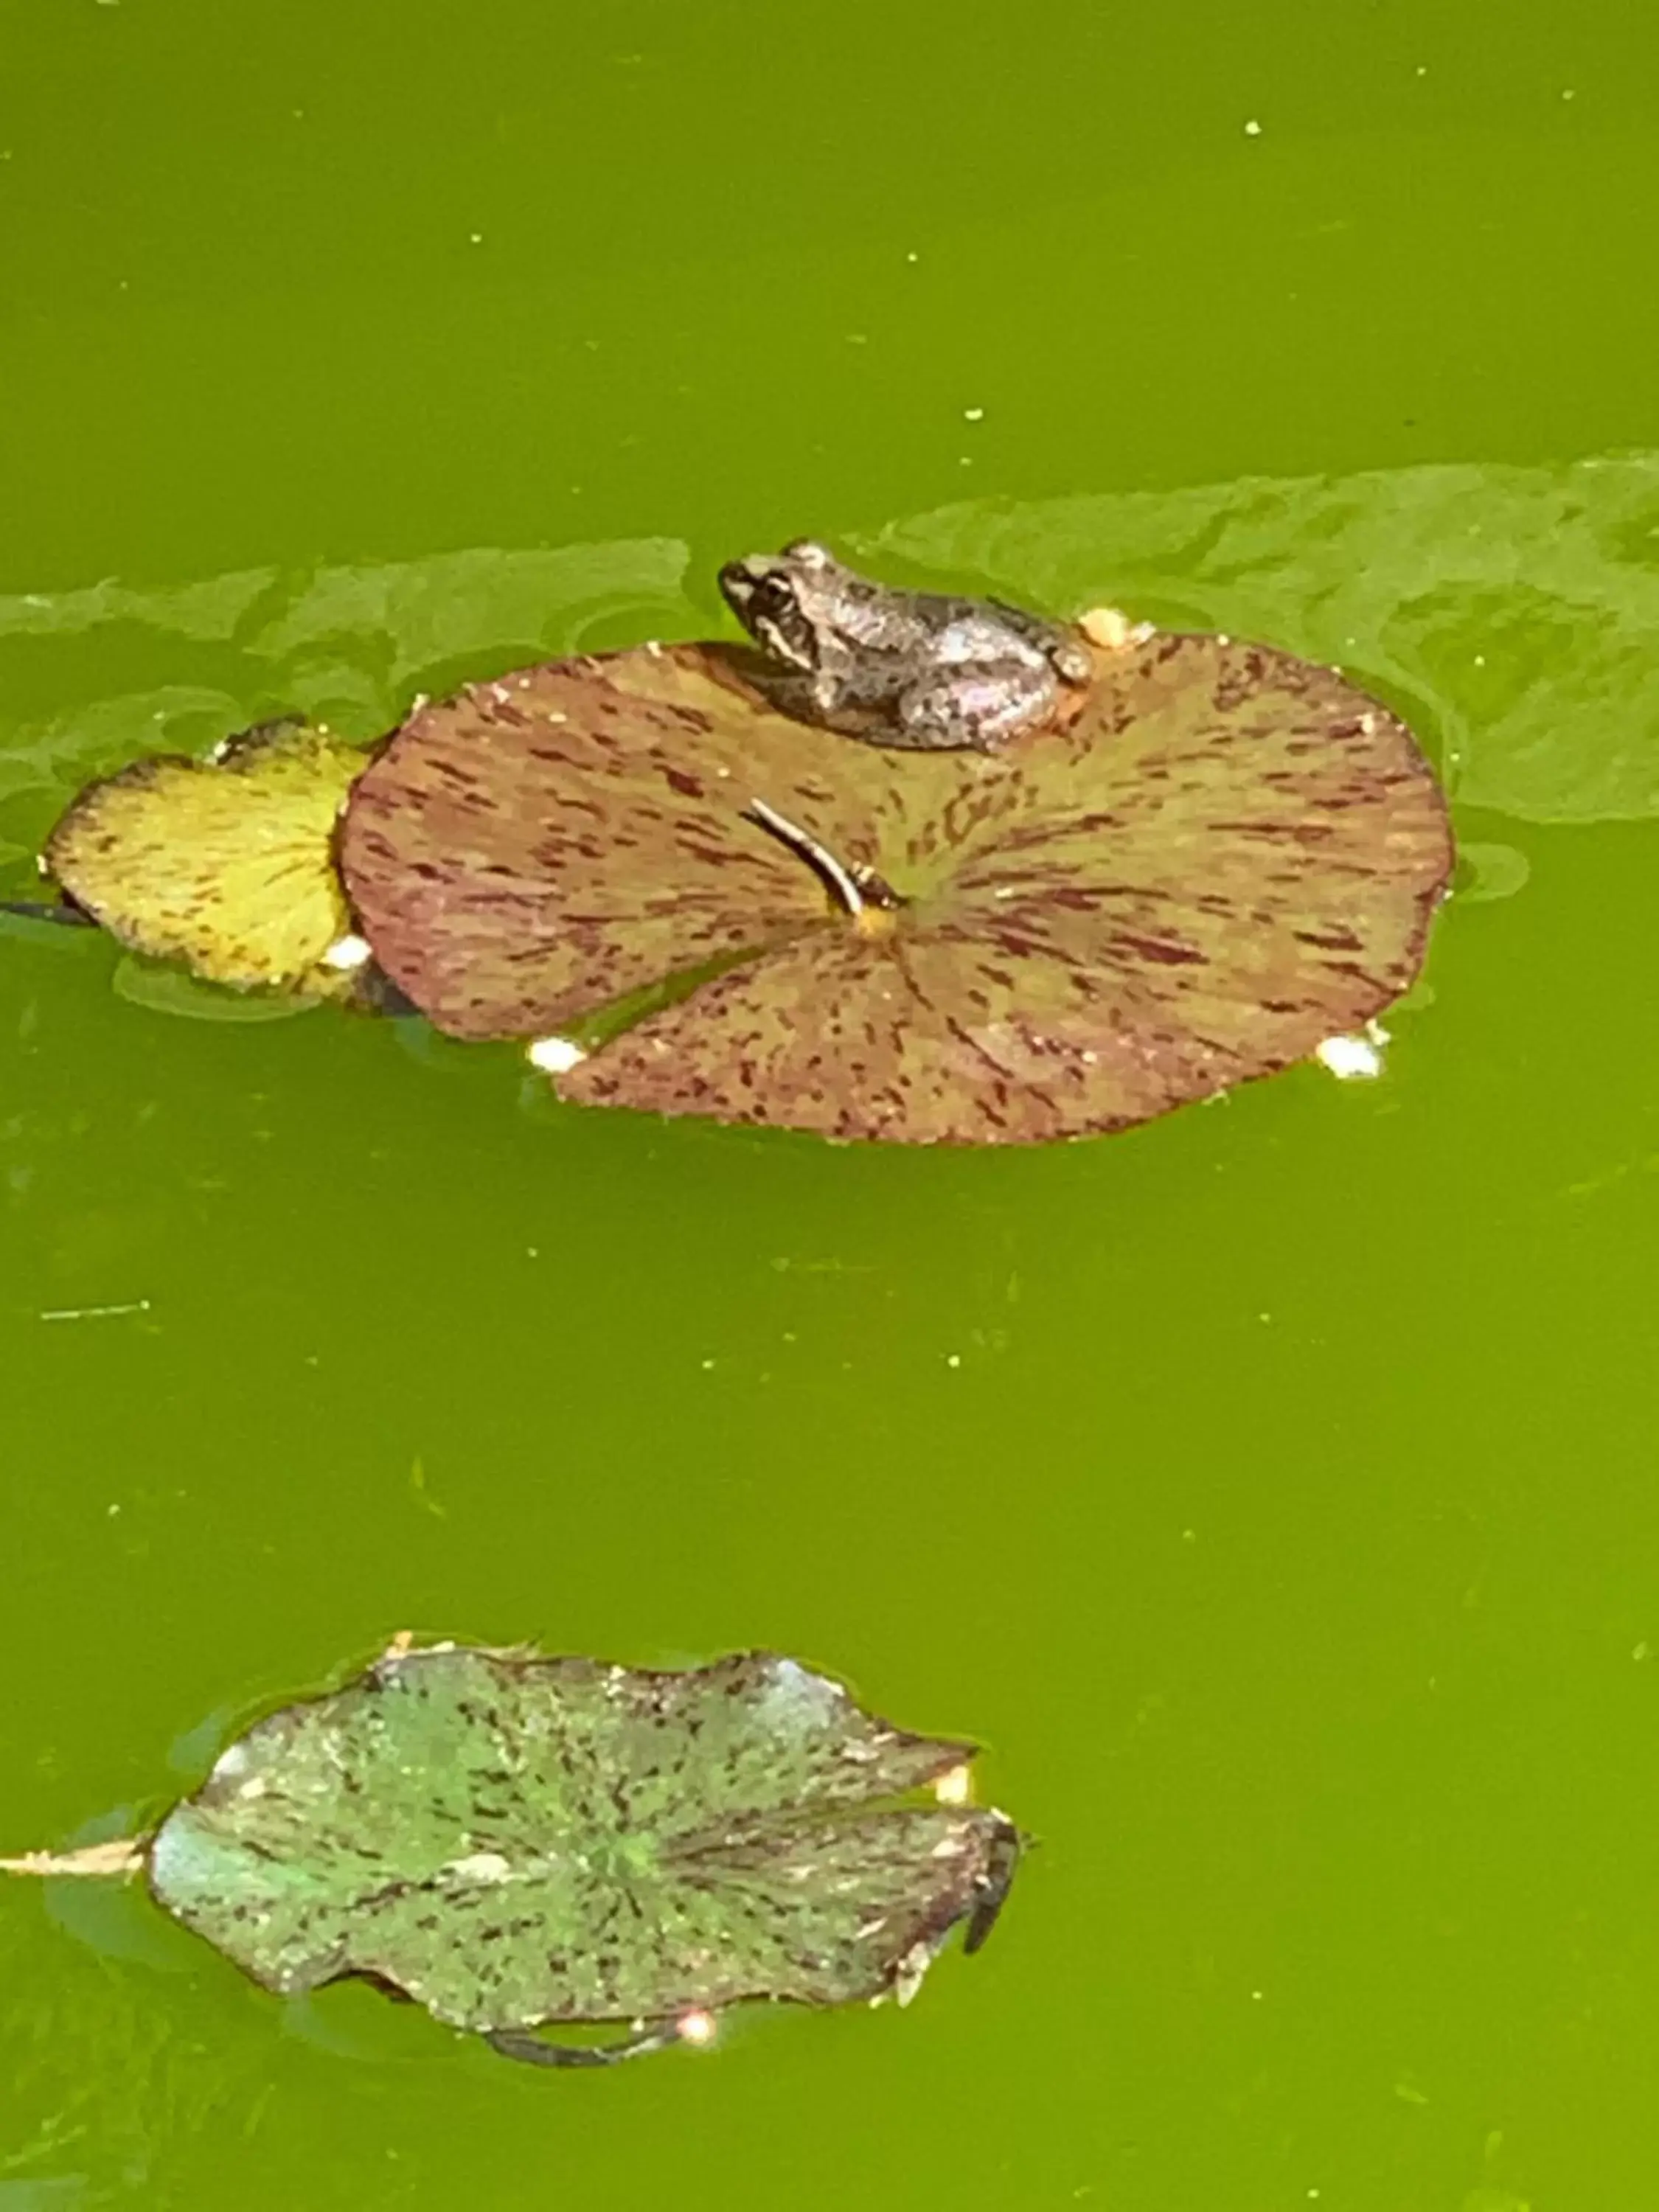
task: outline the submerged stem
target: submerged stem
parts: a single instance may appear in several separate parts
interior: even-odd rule
[[[41,1850],[27,1852],[18,1856],[0,1856],[0,1872],[48,1878],[71,1876],[107,1878],[125,1876],[140,1869],[144,1864],[145,1847],[139,1839],[125,1838],[88,1845],[76,1850],[61,1854]]]
[[[681,2029],[678,2020],[646,2026],[629,2037],[609,2045],[570,2045],[545,2042],[530,2030],[500,2029],[485,2032],[484,2040],[499,2054],[522,2063],[548,2067],[601,2067],[667,2049],[681,2040]]]
[[[96,929],[100,926],[94,916],[79,905],[67,900],[45,901],[10,900],[0,902],[0,911],[30,920],[70,927]]]

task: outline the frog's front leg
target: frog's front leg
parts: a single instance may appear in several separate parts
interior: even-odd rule
[[[1042,719],[1053,709],[1058,695],[1058,683],[1051,668],[987,664],[963,665],[949,674],[935,674],[907,688],[897,702],[898,744],[918,748],[994,748]]]
[[[836,667],[823,667],[813,672],[805,690],[811,718],[829,726],[849,704],[849,685],[845,672]]]

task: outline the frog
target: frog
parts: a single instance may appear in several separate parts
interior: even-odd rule
[[[995,750],[1053,715],[1066,687],[1083,687],[1092,679],[1095,663],[1078,632],[996,600],[889,586],[855,572],[817,540],[802,538],[775,554],[729,562],[719,573],[722,595],[765,659],[759,686],[786,713],[872,744],[910,750]]]

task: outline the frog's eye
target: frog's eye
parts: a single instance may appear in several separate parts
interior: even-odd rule
[[[751,580],[750,603],[755,614],[782,621],[799,617],[799,592],[794,580],[787,574],[774,572]]]
[[[793,561],[804,566],[821,569],[836,566],[835,558],[827,547],[817,541],[804,538],[792,541],[783,548],[781,557]]]

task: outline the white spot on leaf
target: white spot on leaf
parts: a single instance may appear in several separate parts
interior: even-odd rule
[[[1382,1074],[1384,1064],[1382,1046],[1387,1042],[1387,1033],[1372,1023],[1365,1033],[1333,1036],[1316,1047],[1314,1057],[1331,1073],[1340,1080],[1374,1079]]]
[[[554,1075],[566,1073],[579,1065],[589,1056],[585,1049],[569,1039],[556,1035],[535,1041],[528,1048],[526,1056],[531,1064],[543,1072]]]
[[[501,1854],[487,1850],[476,1852],[449,1863],[445,1871],[462,1881],[494,1883],[510,1880],[513,1872],[511,1863]]]

